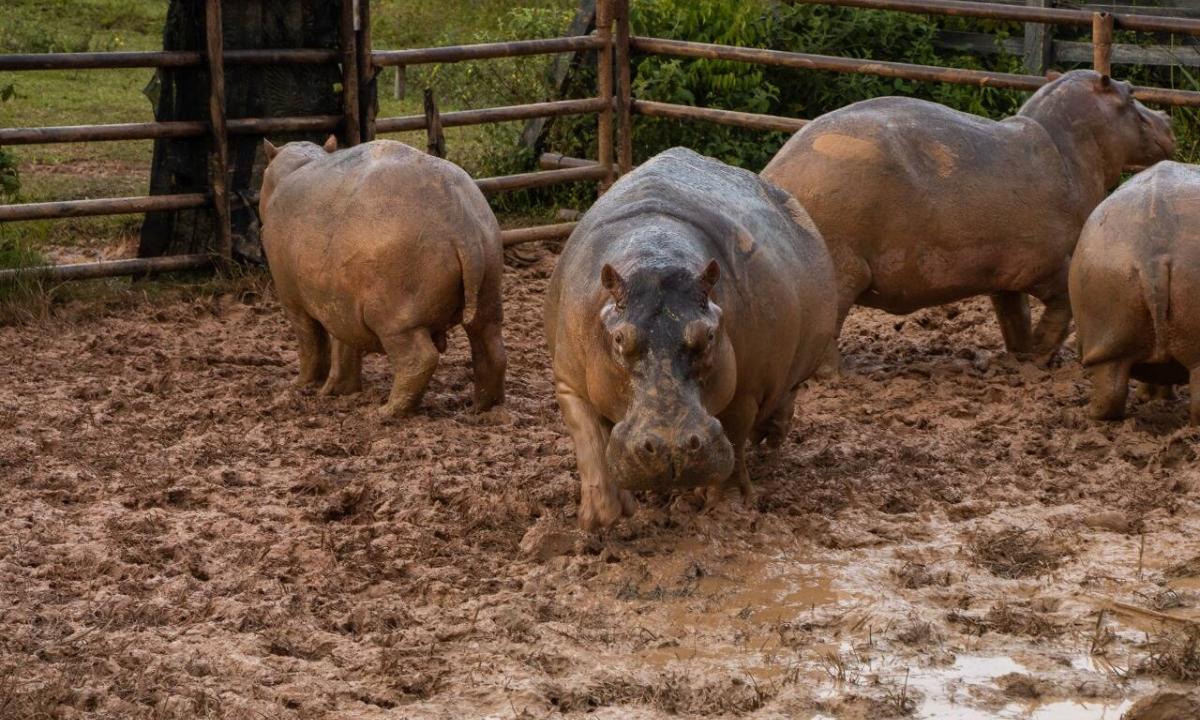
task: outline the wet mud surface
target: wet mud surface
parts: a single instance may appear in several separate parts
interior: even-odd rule
[[[752,457],[758,499],[701,514],[692,498],[641,496],[639,514],[600,536],[576,532],[574,456],[553,398],[540,324],[541,296],[555,256],[544,252],[533,265],[509,269],[505,289],[509,359],[508,404],[483,416],[467,412],[471,389],[465,336],[454,334],[419,416],[383,425],[369,411],[384,400],[389,381],[382,357],[368,359],[362,395],[332,399],[294,390],[296,343],[267,288],[196,302],[145,303],[99,318],[0,329],[4,352],[0,401],[0,717],[443,718],[478,717],[1034,718],[1115,720],[1145,697],[1174,690],[1181,704],[1200,678],[1200,474],[1184,398],[1133,402],[1129,421],[1101,425],[1086,416],[1087,385],[1070,349],[1048,370],[1007,357],[985,299],[900,317],[856,310],[842,339],[844,375],[806,388],[791,435],[778,455]]]

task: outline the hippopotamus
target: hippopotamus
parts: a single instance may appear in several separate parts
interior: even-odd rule
[[[637,508],[630,491],[698,489],[712,503],[728,484],[752,493],[744,456],[748,439],[778,445],[787,434],[800,384],[815,370],[834,335],[836,312],[833,266],[815,225],[795,199],[755,175],[680,147],[661,153],[615,183],[580,220],[562,251],[547,290],[544,319],[558,402],[575,446],[581,483],[579,523],[587,531],[609,525]]]
[[[323,147],[309,142],[291,142],[279,148],[264,140],[267,165],[260,195],[263,244],[278,298],[299,339],[300,385],[319,384],[322,395],[355,393],[361,389],[361,355],[370,352],[386,352],[395,376],[389,398],[377,412],[390,419],[415,410],[446,346],[447,331],[461,323],[470,341],[475,388],[474,405],[481,410],[503,401],[506,355],[501,332],[502,248],[499,225],[486,200],[467,173],[455,165],[395,141],[377,140],[335,152],[335,139]]]
[[[1071,322],[1066,270],[1080,230],[1091,211],[1118,182],[1125,165],[1149,165],[1172,155],[1175,141],[1167,116],[1149,110],[1133,98],[1131,86],[1088,69],[1058,75],[1032,95],[1016,115],[997,122],[917,99],[883,97],[855,103],[815,119],[790,138],[762,172],[763,177],[796,196],[819,227],[829,247],[838,276],[839,328],[854,303],[898,314],[989,293],[1009,352],[1050,358],[1065,338]],[[1035,331],[1031,327],[1027,293],[1044,302],[1046,309]],[[828,365],[836,372],[837,354],[833,345]]]
[[[1070,268],[1069,289],[1083,365],[1089,369],[1093,386],[1091,412],[1097,419],[1118,419],[1124,416],[1129,377],[1161,387],[1189,383],[1191,388],[1190,423],[1200,425],[1200,309],[1194,304],[1200,296],[1200,167],[1164,161],[1133,177],[1096,208],[1083,228]]]

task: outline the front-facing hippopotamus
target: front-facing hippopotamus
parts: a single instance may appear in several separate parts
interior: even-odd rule
[[[828,244],[838,276],[839,326],[854,303],[901,314],[985,293],[991,296],[1008,350],[1051,355],[1066,336],[1071,315],[1067,291],[1067,268],[1080,231],[1092,210],[1118,182],[1124,165],[1148,165],[1172,155],[1175,141],[1167,119],[1134,100],[1131,86],[1086,69],[1067,73],[1040,88],[1013,117],[997,122],[916,99],[885,97],[856,103],[819,117],[792,137],[763,171],[763,177],[793,194],[811,215]],[[1027,293],[1043,301],[1047,308],[1035,332],[1031,332]]]
[[[1160,386],[1189,383],[1191,391],[1190,423],[1200,425],[1200,279],[1200,167],[1164,161],[1130,180],[1096,208],[1084,227],[1070,269],[1069,286],[1083,364],[1089,369],[1093,385],[1091,411],[1096,418],[1117,419],[1124,416],[1129,377]]]
[[[836,307],[832,264],[815,226],[794,199],[755,175],[678,147],[658,155],[616,183],[583,217],[563,250],[546,294],[545,322],[558,402],[575,445],[582,486],[579,520],[585,530],[608,525],[636,508],[630,490],[710,488],[715,496],[730,481],[751,492],[743,455],[748,438],[780,443],[789,426],[799,385],[815,370],[834,334]]]

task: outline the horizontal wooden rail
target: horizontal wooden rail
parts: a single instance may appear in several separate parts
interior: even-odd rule
[[[473,110],[456,111],[440,113],[441,127],[464,126],[545,117],[551,117],[600,112],[608,103],[602,98],[589,98],[535,103]],[[376,133],[385,133],[421,130],[426,128],[427,120],[424,114],[400,117],[380,118],[376,121]]]
[[[567,238],[577,224],[576,222],[561,223],[527,228],[504,230],[501,234],[502,243],[504,247],[525,243],[546,240],[559,240]]]
[[[952,16],[1079,26],[1091,28],[1093,12],[1062,8],[1042,8],[1011,5],[988,4],[963,0],[792,0],[797,3],[828,5],[898,11],[921,14],[936,14]],[[1113,13],[1115,28],[1120,29],[1153,32],[1169,32],[1200,35],[1200,20],[1180,17],[1166,17],[1128,13]]]
[[[204,193],[183,194],[59,201],[20,204],[0,205],[0,222],[137,213],[202,207],[209,204],[209,198]]]
[[[607,170],[599,165],[542,171],[478,179],[475,182],[482,192],[489,194],[497,192],[541,187],[568,182],[601,180],[607,175]]]
[[[1041,76],[951,68],[885,61],[870,60],[674,40],[639,36],[632,39],[632,47],[639,52],[680,57],[714,59],[806,69],[863,74],[922,81],[950,83],[1033,91],[1049,81]],[[1144,101],[1183,106],[1200,106],[1200,92],[1139,86],[1134,88],[1135,97]]]
[[[213,258],[204,254],[192,254],[142,258],[135,258],[85,263],[25,267],[0,269],[0,282],[10,282],[22,279],[56,282],[169,272],[207,269],[213,267]]]
[[[50,53],[8,54],[0,55],[0,71],[143,68],[178,67],[200,66],[204,57],[200,52],[184,51],[129,51],[123,52]],[[245,50],[225,50],[224,62],[234,64],[322,64],[336,62],[339,57],[337,51],[320,49],[249,49]]]
[[[859,59],[794,52],[732,46],[637,36],[631,42],[633,48],[638,52],[689,58],[717,59],[795,68],[876,75],[884,77],[998,87],[1025,90],[1035,90],[1048,81],[1045,77],[1040,76],[940,67],[897,62]]]
[[[771,115],[699,107],[634,99],[631,109],[634,114],[646,116],[679,119],[696,119],[722,124],[768,131],[795,132],[809,122],[809,120]]]
[[[375,51],[371,53],[372,63],[377,66],[409,65],[458,62],[462,61],[589,50],[604,47],[605,41],[595,36],[573,36],[568,37],[427,48]]]
[[[590,167],[598,165],[596,160],[587,159],[568,156],[558,153],[548,153],[542,153],[539,157],[539,167],[542,169],[562,169],[567,168]]]
[[[205,136],[208,132],[208,123],[200,121],[173,121],[169,122],[156,122],[29,128],[0,128],[0,145],[17,145],[109,141],[118,141]],[[335,130],[342,121],[342,116],[308,116],[285,118],[262,118],[232,119],[228,121],[227,128],[230,134],[262,134],[276,132]]]

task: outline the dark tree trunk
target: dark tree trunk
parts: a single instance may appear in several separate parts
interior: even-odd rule
[[[231,118],[342,114],[341,75],[337,64],[321,65],[227,65],[225,86],[227,115]],[[240,0],[223,4],[224,49],[338,48],[340,14],[339,3],[326,0]],[[242,259],[262,260],[256,209],[251,201],[259,186],[262,168],[260,136],[243,135],[230,137],[229,159],[234,255]],[[213,251],[213,210],[203,209],[148,213],[141,230],[140,257]],[[150,189],[151,194],[205,192],[209,186],[207,174],[208,137],[155,140]],[[156,120],[208,120],[208,80],[205,68],[160,68],[149,90],[156,94]],[[204,50],[204,0],[170,0],[162,47],[167,50]],[[294,140],[324,141],[325,133],[287,133],[269,138],[277,144]]]

